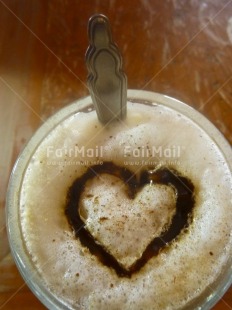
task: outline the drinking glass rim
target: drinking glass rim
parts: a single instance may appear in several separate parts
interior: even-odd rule
[[[23,242],[23,235],[20,227],[19,208],[18,210],[21,186],[27,166],[32,156],[37,148],[46,136],[60,123],[72,115],[75,114],[88,107],[93,107],[91,96],[78,99],[71,104],[61,109],[45,121],[39,128],[28,142],[19,156],[12,171],[7,191],[6,204],[7,232],[11,250],[13,257],[18,268],[27,285],[43,304],[49,308],[63,309],[70,306],[62,301],[58,300],[56,296],[43,285],[43,281],[36,269],[33,271],[34,265],[32,259],[30,258]],[[128,101],[142,101],[147,102],[152,105],[160,104],[181,113],[190,119],[206,132],[221,151],[229,167],[232,175],[232,154],[231,147],[222,134],[208,119],[195,109],[179,100],[166,95],[154,92],[134,89],[128,91]],[[225,274],[213,293],[204,300],[203,304],[195,304],[194,307],[200,306],[208,309],[217,303],[232,283],[232,264],[229,264],[223,274]],[[192,304],[188,306],[184,309],[192,309]],[[195,299],[191,302],[196,303]]]

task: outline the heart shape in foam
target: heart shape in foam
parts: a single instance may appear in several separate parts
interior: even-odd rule
[[[129,170],[106,161],[103,165],[91,166],[82,177],[77,179],[70,188],[67,199],[66,215],[77,236],[83,245],[89,248],[90,252],[98,257],[103,264],[112,268],[121,276],[128,276],[137,271],[153,256],[158,254],[159,250],[168,245],[188,225],[194,203],[193,192],[194,188],[191,182],[176,171],[165,168],[144,170],[138,178]]]
[[[141,257],[148,244],[155,238],[160,236],[170,225],[175,211],[176,199],[175,190],[170,186],[159,184],[147,184],[136,194],[134,200],[127,196],[128,187],[120,178],[107,174],[101,174],[88,181],[80,198],[79,211],[86,228],[100,245],[118,261],[121,266],[127,270]]]

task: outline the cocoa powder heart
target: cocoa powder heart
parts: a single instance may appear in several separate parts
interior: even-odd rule
[[[170,226],[172,218],[176,210],[176,194],[174,188],[167,185],[159,184],[147,184],[140,188],[135,195],[134,199],[129,198],[127,194],[128,187],[121,179],[110,174],[100,174],[86,182],[84,190],[79,201],[79,214],[85,224],[85,227],[98,243],[102,245],[106,251],[112,255],[124,269],[129,270],[134,263],[141,257],[148,244],[156,237],[158,237]]]
[[[96,255],[103,264],[114,269],[119,276],[125,276],[130,277],[132,273],[139,271],[151,257],[158,254],[161,250],[169,245],[171,241],[177,237],[183,229],[187,228],[191,220],[192,211],[194,204],[194,186],[190,180],[182,176],[176,171],[165,168],[145,170],[141,172],[139,179],[129,170],[123,167],[120,167],[110,162],[105,162],[101,165],[96,165],[88,168],[86,172],[71,185],[67,196],[66,215],[71,226],[75,232],[76,237],[81,241],[82,245],[86,246],[92,254]],[[101,229],[95,227],[100,219],[105,230],[108,230],[108,238],[114,240],[120,232],[113,228],[110,230],[110,224],[114,227],[116,227],[114,219],[104,225],[105,220],[110,221],[108,217],[103,216],[99,217],[103,209],[96,200],[96,196],[89,192],[85,193],[88,183],[98,177],[100,181],[104,175],[109,175],[123,182],[122,190],[126,191],[127,200],[131,203],[130,207],[138,207],[136,200],[140,194],[148,184],[153,186],[153,190],[157,190],[154,186],[159,187],[159,191],[164,189],[175,192],[176,196],[175,203],[176,203],[174,212],[164,199],[160,202],[151,201],[149,211],[157,212],[157,206],[162,209],[161,202],[163,203],[163,212],[171,212],[170,219],[167,214],[164,222],[157,226],[154,220],[148,220],[148,230],[151,236],[145,236],[146,229],[142,229],[137,225],[144,225],[144,219],[147,220],[143,213],[147,212],[146,202],[140,199],[140,205],[145,205],[141,210],[141,214],[135,210],[136,215],[141,216],[140,222],[136,222],[137,227],[132,227],[140,236],[139,240],[128,240],[121,244],[123,249],[127,243],[130,248],[129,254],[122,257],[127,251],[120,253],[119,249],[109,243],[104,235],[96,232]],[[92,215],[89,219],[87,214],[83,214],[83,212],[90,212],[93,204],[96,212],[96,221]],[[83,208],[83,192],[86,201],[91,202],[90,207]],[[121,230],[128,225],[128,220],[120,223]],[[105,208],[113,207],[118,212],[117,205],[113,206],[109,204]],[[126,218],[129,212],[124,212],[123,216]],[[130,249],[134,242],[134,249]],[[130,238],[134,238],[132,233]],[[130,223],[134,222],[131,219]]]

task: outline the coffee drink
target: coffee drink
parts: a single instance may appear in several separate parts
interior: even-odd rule
[[[34,144],[33,151],[25,165],[18,198],[20,226],[24,250],[40,284],[49,296],[42,300],[47,306],[52,305],[44,299],[52,299],[57,308],[85,309],[192,309],[200,305],[211,305],[218,299],[213,296],[230,284],[227,277],[232,251],[231,231],[232,227],[232,176],[229,164],[229,148],[216,129],[192,109],[172,99],[145,92],[137,92],[133,100],[128,101],[126,120],[113,123],[106,126],[100,124],[94,110],[88,109],[67,114],[50,126],[49,133]],[[226,154],[221,151],[221,147],[226,148]]]

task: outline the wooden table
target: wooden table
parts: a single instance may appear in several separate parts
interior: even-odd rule
[[[18,272],[10,255],[5,235],[4,212],[5,197],[9,175],[19,152],[41,123],[51,114],[76,99],[88,94],[86,83],[87,72],[85,67],[84,56],[88,44],[87,31],[87,20],[95,13],[103,13],[109,17],[112,27],[113,36],[123,55],[125,71],[128,77],[128,88],[140,88],[166,94],[177,98],[196,108],[212,121],[232,144],[232,0],[194,0],[190,1],[180,0],[111,0],[107,1],[89,0],[0,0],[0,135],[1,139],[0,166],[0,232],[1,236],[0,287],[0,309],[45,309],[28,289]],[[232,287],[214,308],[216,310],[232,309]]]

